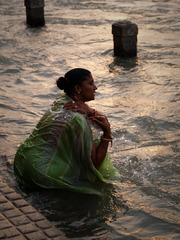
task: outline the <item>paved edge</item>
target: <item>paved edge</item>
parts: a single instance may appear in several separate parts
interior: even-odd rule
[[[30,240],[45,240],[49,239],[58,240],[66,240],[68,239],[63,232],[62,232],[57,228],[50,222],[32,206],[19,194],[5,182],[0,177],[0,239],[23,240],[27,239]]]

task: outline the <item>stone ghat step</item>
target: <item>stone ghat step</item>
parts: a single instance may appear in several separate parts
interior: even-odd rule
[[[63,232],[58,229],[41,214],[32,206],[19,194],[0,178],[0,239],[23,240],[27,239],[32,240],[45,240],[49,239],[58,240],[66,240],[68,239]]]

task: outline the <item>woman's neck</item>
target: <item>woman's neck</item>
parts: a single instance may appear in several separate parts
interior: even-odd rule
[[[82,99],[81,95],[77,94],[73,94],[69,96],[75,101],[79,101],[86,102]]]

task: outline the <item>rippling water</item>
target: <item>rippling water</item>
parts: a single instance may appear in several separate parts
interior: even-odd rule
[[[20,192],[49,219],[62,230],[72,239],[180,239],[179,177],[180,149],[180,42],[180,5],[178,0],[145,1],[141,0],[115,1],[56,0],[46,1],[45,14],[46,26],[40,29],[28,29],[25,24],[25,9],[21,0],[6,1],[0,0],[0,21],[1,25],[0,52],[0,154],[8,156],[6,161],[0,163],[2,177]],[[14,180],[12,172],[13,158],[18,146],[29,134],[41,116],[59,93],[55,85],[55,79],[73,67],[83,67],[88,69],[92,72],[98,87],[95,101],[89,104],[106,113],[111,123],[114,141],[113,146],[109,150],[112,161],[120,172],[121,178],[114,183],[114,187],[111,193],[106,189],[106,197],[100,200],[95,197],[63,192],[55,193],[46,191],[30,193],[21,191]],[[139,29],[138,40],[138,54],[136,58],[126,59],[114,58],[113,53],[113,44],[111,30],[112,24],[120,19],[127,19],[137,24]]]

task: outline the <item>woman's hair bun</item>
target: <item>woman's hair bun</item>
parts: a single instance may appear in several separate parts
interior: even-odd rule
[[[72,69],[65,74],[64,77],[59,77],[56,82],[57,83],[57,87],[61,90],[64,90],[65,93],[70,96],[72,94],[74,86],[77,85],[81,85],[82,82],[87,79],[87,78],[90,74],[90,71],[82,68],[76,68]]]
[[[57,87],[62,90],[64,90],[66,85],[66,79],[63,77],[59,77],[56,82],[57,83]]]

